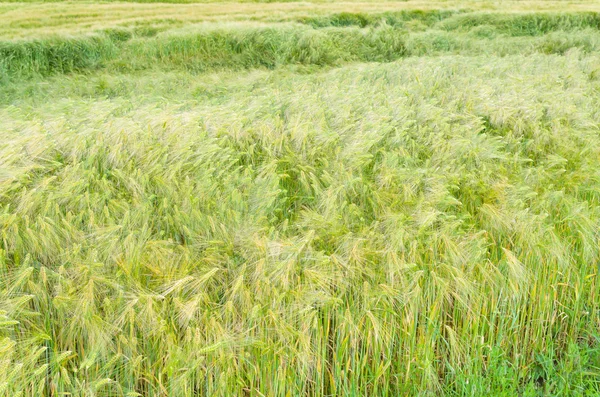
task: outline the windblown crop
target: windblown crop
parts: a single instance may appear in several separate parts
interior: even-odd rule
[[[600,18],[596,13],[511,13],[434,10],[394,12],[334,13],[250,22],[213,22],[190,26],[176,23],[115,26],[77,35],[2,40],[0,48],[0,396],[482,396],[594,396],[600,394],[600,302],[598,279],[600,252]]]

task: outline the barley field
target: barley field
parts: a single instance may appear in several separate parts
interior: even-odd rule
[[[0,397],[323,396],[600,396],[600,3],[593,1],[363,1],[199,3],[184,0],[180,3],[61,1],[0,2]]]

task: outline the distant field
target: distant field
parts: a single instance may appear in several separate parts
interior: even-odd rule
[[[368,13],[397,12],[403,10],[468,10],[472,11],[523,12],[600,12],[600,3],[593,1],[505,1],[498,2],[482,1],[438,1],[371,2],[357,1],[303,2],[229,3],[207,2],[203,4],[132,3],[110,2],[67,2],[62,1],[46,3],[0,3],[0,38],[38,37],[47,34],[75,34],[115,26],[142,24],[183,24],[200,22],[245,21],[261,21],[265,22],[292,21],[302,17],[311,17],[336,13]]]
[[[600,396],[600,2],[520,1],[409,1],[169,4],[65,2],[0,3],[0,396]]]

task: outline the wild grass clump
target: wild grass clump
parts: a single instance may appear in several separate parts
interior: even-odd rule
[[[54,38],[29,41],[0,41],[0,71],[4,74],[23,76],[34,74],[45,75],[53,73],[68,73],[86,71],[99,68],[107,60],[116,55],[116,48],[113,40],[120,41],[118,34],[114,33],[110,37],[96,36],[69,38]]]
[[[312,17],[299,18],[299,22],[318,28],[329,27],[340,27],[355,26],[363,28],[369,26],[382,24],[383,23],[390,26],[402,26],[418,21],[427,26],[430,26],[452,16],[464,12],[468,12],[465,10],[405,10],[397,12],[371,13],[356,13],[344,12],[336,14]]]
[[[542,52],[549,54],[563,54],[575,48],[577,48],[585,52],[592,52],[600,48],[600,37],[597,29],[587,29],[582,31],[572,32],[554,32],[545,36],[541,41],[539,45]]]
[[[155,41],[135,42],[129,43],[129,50],[132,54],[130,65],[135,68],[138,61],[141,68],[145,68],[147,64],[162,64],[166,67],[172,66],[201,71],[223,68],[231,68],[244,69],[262,67],[273,68],[280,65],[295,64],[333,65],[355,61],[388,61],[396,59],[404,55],[404,32],[384,27],[366,32],[356,29],[330,29],[326,30],[300,29],[289,27],[257,30],[218,31],[160,36]]]
[[[563,13],[522,13],[516,14],[476,13],[458,14],[444,20],[439,23],[439,27],[449,30],[469,30],[474,27],[484,25],[492,26],[502,33],[512,36],[535,36],[557,31],[565,31],[587,29],[600,29],[600,13],[595,12]]]

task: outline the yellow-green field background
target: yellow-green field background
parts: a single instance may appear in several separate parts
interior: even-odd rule
[[[344,12],[355,13],[375,13],[389,11],[418,10],[459,9],[478,11],[516,12],[525,11],[557,12],[600,11],[600,2],[594,1],[465,1],[376,1],[286,2],[282,3],[222,2],[196,3],[192,4],[116,2],[88,2],[0,3],[0,38],[28,38],[41,37],[48,34],[75,34],[108,27],[138,23],[185,23],[239,21],[274,22],[289,21],[299,17],[322,15]]]

